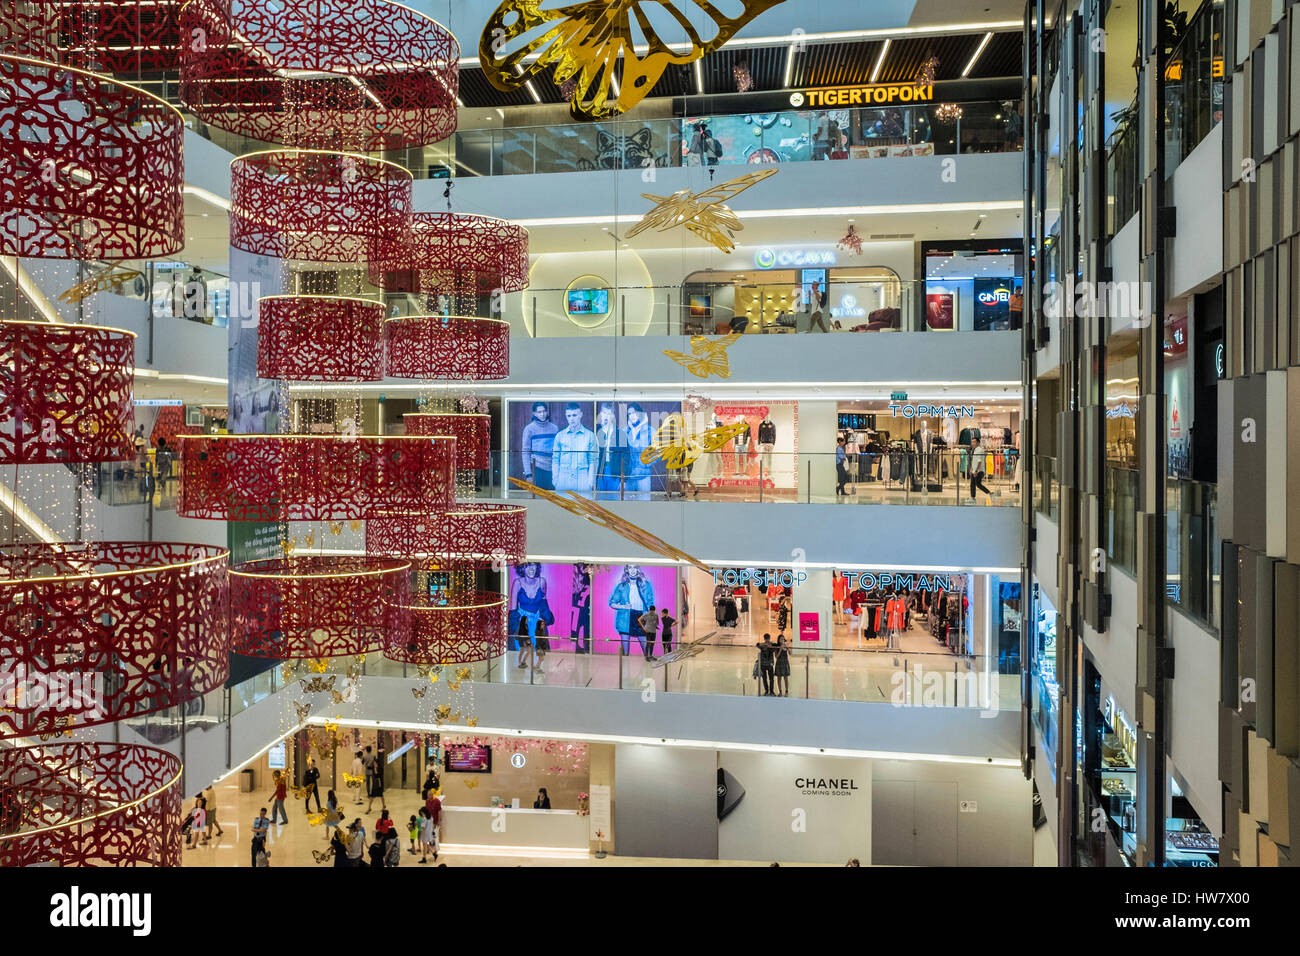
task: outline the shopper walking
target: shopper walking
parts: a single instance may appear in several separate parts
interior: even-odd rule
[[[970,470],[970,500],[975,500],[977,487],[992,499],[992,493],[984,484],[984,478],[986,470],[985,458],[986,453],[982,445],[977,443],[972,451]]]
[[[377,767],[371,778],[370,792],[366,810],[366,814],[372,812],[373,802],[377,797],[381,802],[381,808],[384,812],[386,817],[387,813],[386,801],[384,794],[384,784],[382,768]]]
[[[351,776],[359,779],[367,776],[364,764],[362,751],[356,751],[352,765]],[[360,787],[358,786],[354,805],[360,805],[362,804]],[[368,790],[368,779],[366,785]]]
[[[361,867],[363,863],[363,856],[365,852],[365,844],[366,832],[358,816],[348,828],[347,858],[349,867]]]
[[[324,823],[327,839],[338,832],[342,818],[337,797],[333,789],[327,791],[327,798],[325,810],[326,817]]]
[[[252,824],[253,842],[250,866],[256,867],[257,848],[259,844],[264,845],[266,837],[269,833],[271,822],[267,815],[267,808],[262,807]]]
[[[186,849],[196,848],[200,842],[206,843],[207,839],[205,831],[207,827],[207,818],[204,803],[204,799],[200,793],[195,798],[194,806],[191,812],[191,829],[190,836],[186,842]]]
[[[848,478],[847,467],[847,453],[844,438],[838,438],[835,453],[835,462],[837,475],[836,496],[846,495]]]
[[[433,796],[427,806],[421,809],[421,856],[420,863],[425,863],[429,854],[431,853],[436,864],[438,853],[438,829],[441,807],[441,801]]]
[[[213,786],[210,784],[203,792],[207,817],[207,838],[212,839],[214,828],[217,838],[225,834],[218,821],[216,794]]]
[[[763,696],[774,696],[774,654],[777,646],[772,640],[770,633],[764,633],[762,641],[757,643],[759,657],[758,662]]]
[[[285,810],[285,802],[287,798],[287,782],[281,771],[277,770],[273,772],[273,801],[271,813],[271,819],[274,823],[278,814],[280,823],[287,824],[288,820]]]
[[[319,770],[315,765],[314,758],[308,756],[303,778],[305,787],[304,806],[305,813],[310,813],[310,803],[313,796],[315,797],[317,813],[321,812],[321,803],[319,798],[318,783],[320,776]]]
[[[789,646],[784,635],[780,633],[777,638],[776,645],[774,652],[774,675],[777,687],[777,695],[788,697],[789,693],[790,662],[789,655]]]
[[[333,830],[330,840],[330,847],[333,853],[333,867],[345,867],[349,866],[348,856],[349,846],[343,831],[337,825]]]
[[[819,283],[813,282],[810,288],[809,305],[810,320],[809,325],[809,333],[818,327],[823,332],[829,331],[824,318],[824,309],[828,299],[828,295],[821,287]]]
[[[361,757],[364,770],[366,793],[367,797],[370,797],[375,773],[375,758],[372,746],[367,745]],[[370,812],[368,807],[367,812]]]
[[[640,640],[645,660],[649,662],[655,659],[654,653],[659,624],[659,618],[655,607],[652,603],[638,618],[638,623],[642,632]]]

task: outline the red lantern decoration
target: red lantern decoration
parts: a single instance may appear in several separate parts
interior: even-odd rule
[[[303,147],[363,151],[398,150],[445,140],[456,129],[459,47],[452,34],[435,21],[403,5],[376,0],[281,0],[275,4],[241,3],[237,10],[230,0],[191,0],[181,12],[181,101],[202,120],[218,128],[259,140]]]
[[[406,641],[409,637],[409,562],[361,556],[308,556],[261,560],[240,565],[230,570],[234,652],[250,656],[283,660],[354,655],[374,650],[389,640]]]
[[[464,590],[448,594],[448,605],[431,605],[425,598],[406,608],[410,616],[410,632],[407,636],[393,634],[384,642],[384,656],[391,660],[407,663],[429,665],[468,663],[499,656],[505,651],[507,610],[505,596],[495,592]]]
[[[526,509],[518,506],[484,503],[457,502],[452,508],[436,513],[379,510],[366,522],[366,549],[369,554],[406,558],[426,567],[505,567],[526,560]]]
[[[5,321],[0,323],[0,368],[9,372],[0,376],[0,420],[12,423],[12,428],[0,431],[0,464],[46,464],[128,460],[132,457],[134,356],[134,333],[105,327]]]
[[[241,156],[231,163],[230,245],[254,254],[318,262],[360,262],[393,254],[389,246],[404,229],[411,215],[411,172],[395,164],[357,154],[303,150],[272,150]]]
[[[378,381],[383,379],[383,341],[384,305],[373,300],[335,296],[285,295],[260,298],[258,309],[258,378],[301,381]]]
[[[0,738],[51,733],[63,726],[86,726],[139,716],[182,704],[221,686],[229,675],[227,550],[211,546],[148,542],[103,542],[91,543],[13,545],[0,550],[0,669],[14,680],[12,693],[0,701]]]
[[[370,280],[390,291],[470,297],[521,291],[529,285],[528,230],[502,220],[483,216],[446,212],[422,212],[413,214],[408,230],[385,245],[390,255],[371,261]]]
[[[331,435],[229,435],[221,436],[179,436],[181,478],[177,512],[185,517],[264,521],[364,519],[375,511],[391,507],[431,511],[448,509],[453,501],[455,442],[452,438],[394,437]]]
[[[143,90],[103,77],[44,61],[0,54],[0,114],[5,118],[0,143],[0,255],[88,260],[161,258],[177,251],[184,245],[182,144],[183,122],[179,111]]]
[[[505,379],[509,374],[509,325],[502,320],[456,316],[425,316],[390,317],[385,324],[386,356],[386,373],[392,377],[463,381]]]
[[[181,861],[181,762],[176,756],[154,747],[105,743],[64,743],[0,750],[0,867],[47,865],[62,867],[97,866],[179,866]]]
[[[176,69],[178,61],[178,15],[182,0],[43,0],[0,0],[0,48],[19,53],[107,74],[141,73]]]
[[[456,439],[456,468],[480,470],[489,468],[491,456],[490,415],[478,413],[407,413],[402,416],[406,434],[428,436],[450,435]]]

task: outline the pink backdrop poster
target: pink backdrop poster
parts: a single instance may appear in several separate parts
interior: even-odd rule
[[[511,567],[509,571],[510,649],[517,649],[516,636],[519,630],[519,619],[530,611],[539,612],[544,604],[555,621],[547,627],[551,649],[559,651],[573,651],[590,631],[590,576],[585,566],[568,564],[526,564]],[[532,595],[524,588],[521,578],[527,578],[526,568],[538,567],[543,585],[541,594]]]
[[[636,590],[643,604],[655,604],[659,610],[667,606],[672,617],[678,618],[677,569],[673,567],[642,565],[617,565],[599,572],[596,576],[592,608],[593,630],[596,640],[596,650],[600,653],[617,653],[622,639],[618,627],[620,619],[627,621],[633,635],[629,642],[628,654],[642,653],[641,646],[635,636],[636,628],[630,624],[630,619],[636,612],[629,611],[621,614],[610,603],[635,603],[630,593],[635,580],[644,582]],[[680,633],[680,622],[674,630],[673,642],[675,647]],[[663,652],[657,639],[655,653],[660,656]]]

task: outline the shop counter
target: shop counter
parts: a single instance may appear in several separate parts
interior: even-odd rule
[[[585,857],[589,849],[589,816],[581,816],[574,810],[537,810],[529,808],[458,807],[443,805],[439,839],[446,853],[455,853],[459,850],[482,850],[492,848],[562,851]],[[494,814],[500,810],[506,826],[493,828]]]

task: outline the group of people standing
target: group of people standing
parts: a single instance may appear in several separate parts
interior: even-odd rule
[[[762,640],[756,644],[758,651],[754,667],[754,676],[761,681],[761,696],[789,696],[790,656],[790,645],[783,633],[779,633],[774,642],[770,633],[765,633]]]

